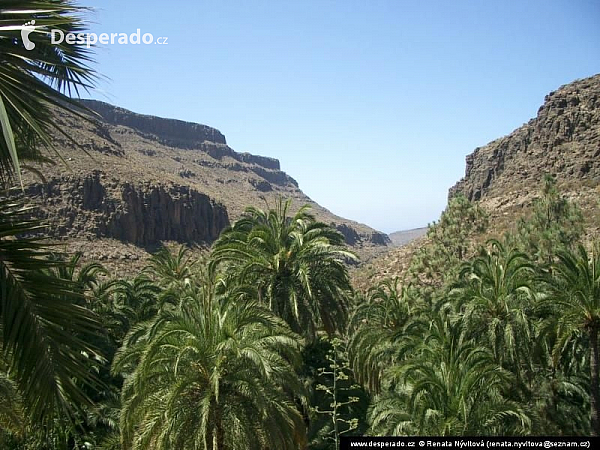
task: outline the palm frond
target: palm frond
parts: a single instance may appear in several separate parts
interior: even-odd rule
[[[90,404],[80,386],[97,382],[90,368],[101,360],[98,350],[86,342],[86,336],[100,331],[98,318],[91,311],[80,305],[83,295],[78,283],[57,277],[51,272],[63,267],[64,263],[51,259],[52,251],[44,241],[32,236],[42,229],[41,223],[29,218],[31,209],[11,200],[0,199],[0,327],[3,350],[10,363],[10,371],[14,373],[25,404],[33,421],[40,421],[57,414],[71,415],[78,405]]]

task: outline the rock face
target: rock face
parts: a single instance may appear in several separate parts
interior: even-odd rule
[[[575,201],[583,211],[589,238],[597,238],[600,231],[600,97],[600,74],[561,87],[547,95],[535,118],[508,135],[477,149],[466,158],[466,176],[450,189],[449,198],[461,193],[473,201],[477,201],[490,215],[490,237],[499,237],[504,231],[513,227],[519,217],[527,214],[534,199],[538,196],[545,174],[555,175],[562,194]],[[402,276],[408,268],[412,256],[428,238],[421,237],[399,248],[395,248],[373,260],[366,270],[355,273],[354,280],[357,286],[366,287],[385,277]],[[398,242],[405,233],[391,233],[392,240]]]
[[[83,100],[84,105],[99,114],[107,124],[125,126],[136,130],[144,134],[149,139],[155,138],[164,145],[184,149],[197,149],[205,152],[215,159],[220,160],[227,156],[241,162],[252,164],[275,171],[280,171],[280,164],[277,159],[248,153],[239,153],[227,146],[225,136],[218,130],[208,126],[194,123],[139,114],[102,102],[94,100]]]
[[[114,125],[121,125],[136,129],[142,132],[149,133],[160,137],[164,142],[174,146],[181,146],[185,147],[206,141],[221,144],[226,144],[225,136],[215,129],[204,125],[172,119],[168,119],[134,113],[125,109],[121,108],[102,102],[94,100],[86,100],[82,102],[89,108],[97,112],[108,123]]]
[[[381,232],[375,231],[374,231],[366,238],[369,240],[367,241],[376,245],[385,246],[391,244],[391,240],[387,234]]]
[[[593,184],[600,182],[600,74],[595,76],[568,84],[547,95],[535,118],[509,135],[478,148],[466,158],[466,170],[465,177],[449,190],[450,197],[460,193],[464,194],[468,199],[477,201],[486,197],[496,197],[511,194],[518,195],[527,194],[531,188],[536,188],[541,177],[546,173],[555,174],[561,183],[571,182],[580,183],[583,179]]]
[[[352,227],[346,224],[339,224],[331,223],[331,225],[339,231],[344,237],[346,244],[353,246],[363,242],[367,242],[375,245],[386,246],[392,243],[391,242],[390,238],[384,233],[373,231],[369,233],[359,233]]]
[[[31,174],[25,173],[24,178],[27,196],[39,207],[40,214],[48,221],[50,234],[57,239],[64,239],[70,251],[82,251],[89,260],[107,261],[130,274],[141,267],[148,256],[146,251],[166,241],[210,245],[231,222],[239,218],[247,206],[267,207],[274,205],[279,197],[291,199],[294,209],[308,203],[318,220],[341,227],[348,242],[361,257],[366,258],[386,248],[387,236],[364,225],[336,216],[310,199],[300,190],[297,181],[281,170],[278,159],[237,152],[228,146],[222,133],[208,126],[138,114],[102,102],[87,101],[86,106],[100,115],[88,122],[72,115],[57,112],[55,120],[70,138],[59,135],[55,136],[55,145],[68,164],[40,165],[35,168],[48,180],[45,184]],[[132,269],[133,260],[138,266]]]
[[[337,225],[334,223],[329,224],[336,228],[344,237],[346,243],[350,245],[354,245],[359,242],[361,238],[359,234],[355,230],[349,226],[345,224],[341,224]]]
[[[143,184],[138,185],[109,178],[106,174],[96,171],[83,177],[70,176],[52,179],[46,184],[31,184],[27,189],[28,196],[42,204],[42,215],[51,221],[50,232],[56,237],[71,236],[93,238],[112,238],[139,246],[152,246],[164,241],[176,241],[182,243],[212,243],[229,223],[227,212],[223,205],[216,203],[207,196],[185,186],[167,186]]]

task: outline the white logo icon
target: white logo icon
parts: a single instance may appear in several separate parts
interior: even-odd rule
[[[36,27],[34,26],[35,24],[35,20],[25,23],[21,28],[21,36],[26,50],[33,50],[35,47],[35,43],[30,40],[29,37],[30,33],[34,31]]]

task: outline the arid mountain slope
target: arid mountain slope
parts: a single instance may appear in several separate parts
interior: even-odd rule
[[[427,230],[427,227],[424,227],[407,230],[399,231],[389,234],[390,240],[392,241],[392,245],[396,247],[402,247],[419,238],[426,234]]]
[[[568,84],[547,95],[535,118],[510,134],[477,149],[466,158],[466,176],[450,190],[450,196],[461,193],[471,200],[478,201],[496,217],[511,217],[514,211],[528,207],[539,189],[544,174],[554,174],[563,191],[579,201],[580,205],[593,215],[598,208],[598,186],[600,182],[600,74],[595,76]]]
[[[318,219],[335,225],[359,254],[366,257],[382,251],[390,242],[388,236],[364,225],[338,217],[308,198],[300,189],[296,181],[280,169],[279,161],[271,158],[236,152],[228,146],[224,134],[208,126],[138,114],[102,102],[86,101],[87,106],[98,113],[99,117],[92,123],[71,115],[57,114],[57,121],[69,137],[56,136],[56,147],[69,166],[62,164],[36,166],[45,177],[45,183],[32,173],[26,174],[26,194],[41,207],[42,215],[49,219],[51,236],[65,241],[70,250],[81,250],[89,260],[99,259],[116,264],[126,270],[141,263],[147,256],[146,250],[150,250],[166,240],[184,243],[210,244],[217,238],[221,230],[238,217],[248,205],[263,207],[273,205],[278,197],[291,198],[296,207],[308,203]]]
[[[544,174],[554,175],[562,192],[571,199],[575,200],[584,212],[588,233],[597,236],[600,223],[600,74],[561,87],[547,95],[536,117],[508,135],[477,149],[466,157],[466,176],[450,189],[449,197],[462,193],[470,200],[478,202],[491,216],[491,226],[490,235],[498,235],[515,223],[516,219],[529,211],[533,200],[539,193]],[[421,238],[400,249],[393,249],[370,262],[367,266],[355,272],[356,285],[363,286],[387,276],[403,275],[412,255],[425,238]]]

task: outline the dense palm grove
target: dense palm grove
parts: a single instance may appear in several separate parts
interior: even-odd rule
[[[0,202],[0,446],[11,449],[338,449],[341,435],[596,435],[600,433],[599,410],[600,248],[589,243],[578,207],[561,196],[552,177],[545,178],[532,211],[496,240],[485,241],[489,221],[485,212],[462,197],[453,198],[439,221],[430,227],[426,242],[414,257],[405,277],[384,280],[363,293],[352,290],[347,265],[357,259],[336,230],[315,220],[306,207],[295,210],[284,198],[264,210],[251,207],[221,235],[204,258],[191,247],[163,248],[153,255],[147,267],[134,277],[119,278],[98,264],[80,264],[81,255],[64,255],[43,239],[44,224],[32,219],[26,198],[8,187],[18,185],[24,161],[48,159],[40,149],[51,149],[52,117],[49,106],[71,109],[71,103],[62,92],[86,86],[94,74],[85,64],[88,54],[38,42],[33,54],[27,54],[9,31],[0,36],[0,117],[2,124],[0,171],[3,187]],[[36,8],[38,22],[78,30],[80,11],[67,1],[42,2],[14,2],[0,14],[3,25],[16,22]]]

